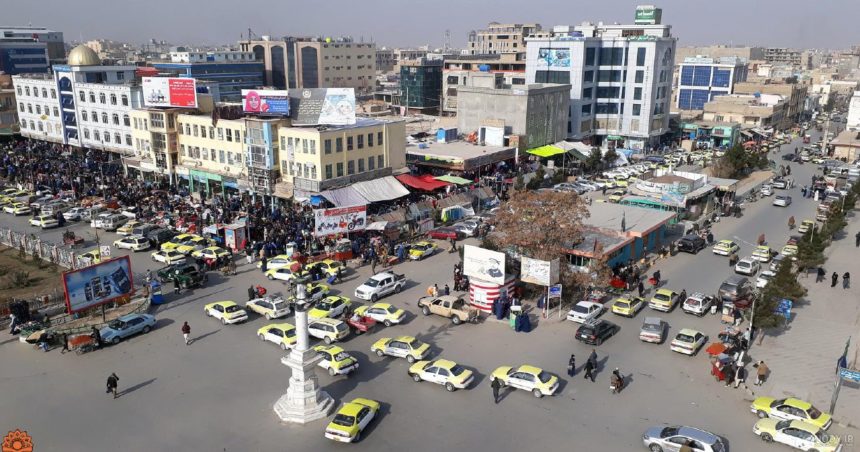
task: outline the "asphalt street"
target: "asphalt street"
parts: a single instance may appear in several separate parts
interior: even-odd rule
[[[575,352],[580,368],[592,348],[572,340],[577,325],[554,317],[534,320],[532,333],[514,333],[506,323],[489,320],[477,325],[452,326],[446,319],[422,316],[414,304],[429,285],[451,283],[455,254],[441,253],[421,262],[410,262],[396,266],[413,282],[406,291],[384,300],[410,312],[406,323],[348,339],[341,345],[359,360],[361,367],[352,377],[331,377],[319,371],[320,385],[340,403],[360,396],[382,401],[382,412],[356,447],[361,450],[411,451],[468,450],[645,450],[640,436],[647,427],[664,423],[693,425],[724,436],[733,451],[780,451],[784,446],[763,444],[750,430],[757,418],[748,410],[748,392],[723,387],[712,379],[706,353],[690,357],[671,352],[667,344],[646,344],[637,339],[643,316],[660,314],[670,325],[669,338],[682,327],[695,328],[714,338],[722,327],[717,316],[694,317],[677,310],[665,315],[644,310],[631,320],[605,314],[621,327],[619,334],[597,348],[600,365],[595,383],[566,375],[568,356]],[[226,278],[212,272],[208,286],[168,298],[169,302],[157,309],[158,329],[95,353],[83,355],[38,352],[0,332],[0,429],[28,430],[38,450],[88,451],[93,450],[192,450],[209,451],[340,450],[343,446],[322,438],[327,420],[303,426],[281,425],[271,406],[285,392],[290,370],[280,363],[281,349],[256,339],[256,330],[267,322],[254,314],[246,324],[224,326],[203,314],[204,303],[221,300],[244,302],[248,285],[261,284],[276,293],[282,283],[266,281],[258,270],[241,262],[238,275]],[[477,379],[470,389],[449,393],[437,385],[413,382],[407,375],[407,361],[373,356],[369,346],[379,338],[405,334],[415,336],[432,345],[433,356],[449,358],[477,372]],[[740,241],[742,258],[750,253],[759,234],[765,233],[770,244],[781,247],[788,236],[787,219],[791,214],[799,221],[813,216],[816,202],[800,198],[799,187],[789,191],[795,201],[787,208],[772,207],[767,199],[747,205],[742,219],[725,219],[714,226],[715,239],[731,238]],[[732,272],[725,257],[713,255],[709,249],[696,255],[681,254],[658,262],[667,288],[712,293]],[[502,400],[495,406],[487,377],[498,365],[534,364],[558,375],[563,382],[558,395],[539,399],[521,391],[503,392]],[[350,270],[344,281],[332,288],[349,296],[370,273],[369,266]],[[609,393],[609,374],[617,366],[627,378],[628,387],[619,395]],[[156,268],[147,251],[132,255],[135,274]],[[115,400],[104,393],[104,381],[111,372],[117,372],[121,397]],[[809,181],[815,165],[791,166],[798,187]],[[26,219],[1,215],[0,224],[27,231]],[[185,347],[180,330],[183,321],[189,321],[195,343]],[[75,225],[72,229],[88,238],[88,225]],[[59,242],[61,229],[42,234]],[[112,242],[116,236],[105,232],[100,241]]]

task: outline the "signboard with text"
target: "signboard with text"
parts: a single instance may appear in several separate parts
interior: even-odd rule
[[[327,209],[314,209],[315,224],[314,235],[319,237],[337,234],[344,234],[365,229],[367,224],[366,211],[366,205],[344,207]]]
[[[287,90],[243,90],[241,91],[242,97],[243,111],[246,113],[254,113],[267,115],[276,115],[289,116],[290,112],[290,102]]]
[[[310,88],[291,91],[292,113],[292,125],[351,125],[356,123],[355,111],[356,103],[354,88]]]
[[[500,252],[493,251],[470,245],[465,245],[464,249],[463,266],[463,274],[470,277],[500,285],[505,284],[505,254]]]
[[[558,282],[559,276],[559,260],[545,261],[525,257],[521,257],[521,275],[520,279],[524,282],[536,284],[544,286],[549,286]]]
[[[168,107],[197,108],[196,87],[196,80],[191,78],[157,77],[142,77],[142,89],[144,105],[148,107]]]
[[[101,305],[131,294],[133,290],[133,276],[131,271],[130,260],[128,256],[125,256],[104,261],[94,265],[63,273],[62,277],[67,307],[67,313],[71,314],[85,310],[95,306]]]

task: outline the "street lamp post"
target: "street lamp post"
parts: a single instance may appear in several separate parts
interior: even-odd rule
[[[334,405],[334,400],[328,393],[320,390],[318,380],[314,369],[322,358],[309,347],[308,326],[308,311],[314,303],[308,301],[306,295],[306,287],[302,284],[298,284],[295,289],[296,297],[295,312],[297,343],[288,355],[282,358],[281,362],[292,370],[287,392],[278,399],[274,406],[274,410],[282,422],[305,424],[326,417]]]

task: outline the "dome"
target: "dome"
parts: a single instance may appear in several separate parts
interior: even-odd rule
[[[79,45],[70,51],[67,60],[69,65],[74,66],[97,66],[101,64],[100,58],[98,56],[92,49],[84,45]]]

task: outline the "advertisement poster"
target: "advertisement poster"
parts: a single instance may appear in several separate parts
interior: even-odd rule
[[[546,286],[552,285],[558,282],[559,276],[559,262],[557,259],[552,261],[546,261],[522,257],[521,262],[521,275],[520,279],[525,282]]]
[[[242,95],[243,111],[246,113],[255,113],[275,115],[289,116],[290,110],[290,102],[287,90],[241,90]]]
[[[464,252],[464,258],[463,273],[468,276],[476,279],[494,283],[501,285],[505,283],[505,257],[504,253],[488,250],[475,246],[469,245],[465,245]]]
[[[344,234],[355,231],[364,230],[367,222],[365,204],[359,206],[355,206],[327,209],[314,209],[315,223],[314,235],[318,236],[325,236],[337,234]]]
[[[571,63],[570,52],[566,49],[561,49],[541,48],[538,50],[537,65],[538,68],[570,68]]]
[[[131,271],[130,260],[128,256],[123,256],[80,269],[66,272],[62,275],[68,314],[85,310],[89,308],[110,302],[120,297],[131,294],[133,290],[133,276]]]
[[[356,107],[354,88],[319,88],[317,89],[304,89],[292,91],[299,94],[291,99],[294,104],[292,109],[293,125],[354,125],[356,121],[355,113]]]
[[[196,89],[196,79],[188,78],[156,77],[142,77],[142,89],[144,100],[144,105],[148,107],[172,107],[193,108],[197,108]]]

